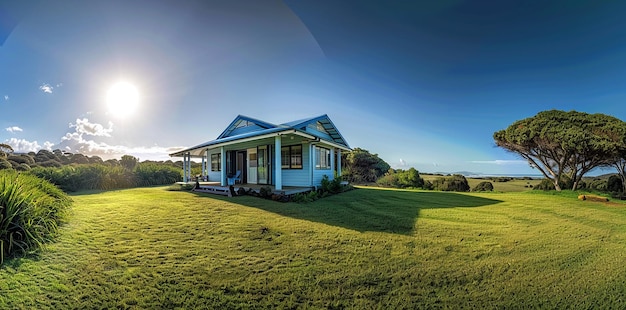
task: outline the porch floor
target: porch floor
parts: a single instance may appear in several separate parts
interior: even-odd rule
[[[273,194],[278,194],[287,196],[299,193],[307,192],[313,190],[313,187],[303,187],[287,186],[283,186],[282,190],[276,190],[275,186],[271,185],[257,184],[250,184],[246,183],[244,184],[237,184],[233,185],[234,191],[237,192],[241,188],[247,191],[252,190],[258,193],[262,187],[270,187]],[[221,186],[221,182],[199,182],[199,187],[193,191],[211,193],[223,195],[233,196],[231,192],[229,186]],[[195,185],[195,182],[177,182],[177,184],[186,184]]]

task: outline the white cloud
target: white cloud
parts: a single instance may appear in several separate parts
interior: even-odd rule
[[[14,152],[19,153],[36,152],[42,148],[37,141],[30,141],[23,139],[10,138],[4,142],[9,145],[13,148]],[[46,141],[43,146],[54,145],[50,142]]]
[[[505,165],[528,165],[528,161],[522,160],[491,160],[489,161],[471,161],[471,163],[482,164],[486,164]]]
[[[63,136],[60,143],[55,144],[46,140],[42,145],[37,141],[31,141],[13,138],[5,141],[10,146],[18,153],[35,152],[44,149],[51,151],[54,149],[60,149],[74,153],[80,153],[89,156],[98,156],[104,159],[119,158],[123,155],[132,155],[142,160],[152,160],[163,161],[171,159],[168,155],[183,148],[181,147],[161,147],[156,145],[148,147],[140,146],[131,147],[119,145],[112,145],[108,143],[94,140],[111,137],[113,130],[113,124],[109,123],[107,128],[97,123],[92,123],[86,118],[81,119],[77,119],[75,123],[70,123],[68,128],[73,129]],[[10,132],[23,131],[20,127],[14,126],[5,129]]]
[[[54,88],[54,87],[49,84],[46,83],[42,85],[38,88],[41,90],[45,93],[52,93]]]
[[[54,143],[47,141],[45,141],[44,144],[43,149],[45,149],[51,151],[52,151],[52,147],[54,146]]]
[[[399,160],[399,166],[401,167],[405,167],[407,166],[407,162],[401,158]]]
[[[13,127],[8,127],[4,129],[7,131],[13,133],[17,132],[21,132],[24,130],[22,129],[21,128],[16,126],[11,126]]]
[[[74,135],[79,134],[82,138],[82,134],[94,136],[99,136],[110,137],[110,133],[113,132],[113,125],[110,121],[107,128],[106,128],[100,124],[96,123],[92,123],[86,118],[81,119],[76,119],[76,124],[69,123],[69,128],[75,128],[75,133],[69,133],[62,139],[66,139],[67,135]]]
[[[9,96],[7,95],[5,95],[4,98],[5,101],[8,101],[9,100]]]

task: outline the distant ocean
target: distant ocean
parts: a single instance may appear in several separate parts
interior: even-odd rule
[[[477,178],[498,177],[505,177],[518,178],[522,178],[529,177],[535,179],[539,179],[546,178],[541,174],[482,174],[478,173],[480,174],[475,174],[463,175],[470,178]]]

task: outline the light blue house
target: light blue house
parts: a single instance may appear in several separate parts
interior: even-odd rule
[[[319,186],[324,175],[332,179],[335,173],[341,176],[341,151],[350,151],[349,145],[327,115],[276,125],[249,117],[240,115],[214,140],[170,154],[171,157],[183,157],[184,182],[191,181],[190,163],[193,158],[202,162],[203,181],[216,182],[226,187],[236,177],[237,183],[271,185],[276,190],[282,190],[284,186],[305,187]]]

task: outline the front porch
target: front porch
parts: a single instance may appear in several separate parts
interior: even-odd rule
[[[230,186],[222,186],[220,182],[198,182],[199,186],[193,189],[193,191],[229,196],[230,197],[234,196],[242,187],[246,192],[253,191],[259,194],[262,187],[270,187],[272,194],[288,196],[313,190],[313,187],[282,186],[282,189],[276,189],[276,187],[272,185],[250,184],[237,184]],[[186,184],[195,186],[197,182],[176,182],[182,185]]]

